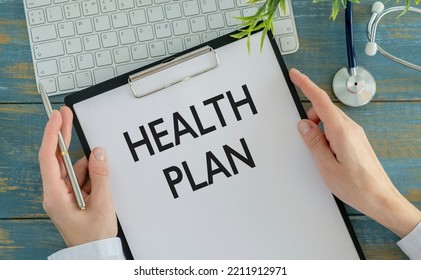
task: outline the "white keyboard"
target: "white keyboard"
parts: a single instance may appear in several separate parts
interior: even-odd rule
[[[31,49],[37,83],[42,82],[49,95],[62,94],[77,91],[125,73],[155,61],[236,30],[241,22],[235,17],[253,15],[258,8],[247,5],[248,0],[92,0],[86,1],[64,0],[24,0],[24,4]],[[289,54],[298,51],[298,37],[290,1],[287,0],[287,13],[277,11],[274,35],[282,53]]]

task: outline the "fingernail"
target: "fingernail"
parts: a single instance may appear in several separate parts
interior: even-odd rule
[[[298,128],[300,132],[302,135],[306,135],[312,128],[311,124],[310,124],[306,121],[300,121],[299,126],[298,124]]]
[[[291,71],[294,71],[298,73],[301,73],[298,69],[294,68],[292,68]]]
[[[105,150],[101,148],[97,147],[99,148],[95,148],[94,153],[94,155],[97,160],[101,160],[101,161],[105,160]]]

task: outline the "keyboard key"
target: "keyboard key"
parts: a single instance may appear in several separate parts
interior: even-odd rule
[[[231,9],[235,7],[234,2],[234,0],[218,0],[220,9],[223,10]]]
[[[30,25],[36,25],[45,23],[46,19],[45,18],[44,10],[43,9],[39,9],[37,10],[33,10],[28,12],[28,21]]]
[[[236,30],[233,28],[229,28],[227,29],[223,29],[219,31],[220,36],[223,36],[232,32]]]
[[[29,8],[29,9],[38,7],[50,5],[51,4],[51,0],[29,0],[27,1],[26,2],[27,8]]]
[[[126,64],[122,65],[119,65],[116,67],[117,75],[121,75],[132,71],[140,68],[151,63],[156,60],[155,58],[155,60],[141,61],[139,61],[135,63]]]
[[[146,17],[145,10],[143,9],[137,9],[139,10],[134,10],[129,12],[130,17],[130,21],[132,25],[137,25],[146,23]]]
[[[88,54],[82,54],[77,56],[78,66],[80,70],[82,70],[92,68],[94,67],[94,62],[93,57],[91,53],[86,53]]]
[[[113,47],[118,45],[117,34],[116,32],[112,31],[111,32],[103,33],[101,35],[102,44],[104,48]]]
[[[237,6],[240,7],[248,6],[249,5],[248,2],[250,0],[236,0]]]
[[[293,32],[293,27],[292,20],[288,18],[289,19],[284,19],[276,21],[274,21],[274,35],[281,35],[291,33]]]
[[[203,13],[216,12],[217,10],[216,0],[203,0],[201,1],[200,2],[201,8]]]
[[[186,1],[182,3],[183,9],[185,16],[190,16],[199,14],[199,8],[197,2],[198,1],[193,0],[191,1]]]
[[[218,33],[216,31],[212,31],[212,32],[203,33],[202,36],[202,42],[206,42],[216,38],[218,37]]]
[[[130,56],[128,47],[121,47],[123,48],[119,48],[113,49],[114,59],[115,63],[120,63],[129,62],[130,60]]]
[[[53,2],[56,4],[69,2],[71,0],[54,0]]]
[[[73,36],[75,35],[75,31],[73,26],[73,22],[69,21],[68,22],[64,22],[59,24],[58,26],[59,36],[63,38]]]
[[[43,61],[37,63],[36,65],[38,76],[42,77],[47,76],[53,75],[58,73],[57,61],[54,59],[51,60]]]
[[[94,18],[94,22],[95,30],[98,32],[107,30],[111,29],[111,26],[109,18],[107,15],[103,15]]]
[[[229,11],[231,12],[226,12],[226,18],[227,26],[235,26],[241,24],[242,22],[242,21],[236,18],[241,17],[241,15],[240,11]]]
[[[83,15],[88,16],[95,15],[99,13],[99,8],[97,2],[98,1],[84,1],[80,4],[82,5],[82,9]]]
[[[120,42],[124,45],[134,43],[136,42],[136,38],[135,31],[133,28],[128,28],[130,29],[119,30]]]
[[[77,37],[75,38],[67,39],[65,40],[66,52],[69,54],[78,53],[83,51],[82,46],[81,39]]]
[[[42,59],[59,56],[64,55],[64,51],[63,44],[61,41],[52,41],[54,42],[43,43],[35,45],[34,46],[34,52],[36,59]]]
[[[172,38],[167,40],[167,46],[169,54],[175,54],[184,50],[183,47],[183,43],[181,38]]]
[[[81,13],[79,3],[71,3],[73,4],[68,4],[64,5],[64,11],[66,19],[70,19],[77,18],[81,16]]]
[[[52,6],[54,7],[50,7],[46,8],[46,16],[48,21],[50,22],[54,22],[63,20],[63,15],[62,10],[60,6]]]
[[[140,45],[135,45],[131,46],[131,51],[133,59],[136,60],[146,59],[148,56],[147,48],[146,44],[138,44]]]
[[[170,0],[155,0],[155,4],[160,4],[170,2]]]
[[[47,25],[31,28],[31,37],[33,42],[38,42],[45,41],[58,38],[57,37],[57,35],[55,25],[51,24],[52,25]]]
[[[192,18],[190,19],[190,23],[192,31],[193,32],[199,32],[204,31],[207,29],[205,17],[203,16],[199,16],[201,17]]]
[[[163,41],[159,41],[155,42],[149,43],[149,48],[151,57],[155,57],[162,56],[166,54],[165,45]]]
[[[120,10],[122,10],[134,8],[134,4],[133,0],[118,0],[118,6]]]
[[[96,34],[92,34],[94,35],[90,35],[83,37],[83,44],[86,51],[88,51],[95,50],[100,48],[100,43],[99,36]]]
[[[99,51],[95,53],[95,57],[97,65],[98,66],[103,66],[112,64],[111,52],[108,50],[102,50],[104,51]]]
[[[93,27],[90,18],[82,18],[84,19],[76,20],[75,24],[76,24],[77,33],[81,35],[94,32],[93,31]]]
[[[140,27],[137,28],[138,40],[141,42],[150,40],[154,39],[153,30],[152,31],[152,26],[148,25]]]
[[[136,5],[139,7],[148,6],[152,4],[152,0],[136,0]]]
[[[193,36],[189,36],[185,37],[185,41],[186,49],[188,49],[198,45],[201,43],[199,35],[191,35]]]
[[[68,75],[58,76],[57,80],[59,89],[59,90],[63,91],[76,89],[75,88],[75,84],[74,80],[73,75],[69,74]]]
[[[173,22],[174,35],[181,35],[189,33],[189,25],[187,20],[185,19],[181,19],[183,20],[178,20]]]
[[[163,10],[161,6],[153,6],[155,7],[151,7],[147,8],[147,12],[148,18],[150,22],[155,22],[164,20],[164,15]]]
[[[63,57],[59,58],[59,64],[60,72],[63,73],[72,72],[76,70],[76,64],[75,59],[73,56],[69,56],[67,57]]]
[[[297,45],[295,36],[291,35],[289,36],[282,37],[281,36],[280,41],[281,50],[285,52],[294,51],[292,50],[296,49]]]
[[[100,8],[103,13],[112,12],[117,10],[116,0],[100,0]]]
[[[255,15],[258,10],[258,8],[256,7],[251,7],[249,8],[243,9],[243,15],[244,17],[251,16]]]
[[[224,27],[224,22],[223,15],[221,14],[211,14],[213,15],[208,15],[209,28],[212,29],[218,29]]]
[[[128,18],[126,12],[122,12],[120,13],[116,13],[111,16],[113,25],[114,29],[115,28],[127,27],[129,25],[128,20]]]
[[[155,24],[155,30],[156,38],[161,39],[159,38],[163,38],[170,37],[171,36],[171,32],[170,25],[168,22],[163,22],[165,23],[161,23]]]
[[[114,69],[111,67],[107,67],[109,68],[98,69],[94,71],[95,82],[98,83],[108,80],[115,77]]]
[[[165,8],[164,8],[166,16],[167,19],[171,19],[180,18],[182,15],[181,8],[179,3],[173,3],[171,4],[165,5]]]
[[[90,71],[85,71],[87,72],[76,73],[76,83],[79,88],[87,87],[93,85],[92,76]]]
[[[47,94],[51,94],[57,92],[57,88],[55,80],[55,78],[51,77],[50,78],[42,79],[41,78],[39,82],[43,85],[45,89]]]

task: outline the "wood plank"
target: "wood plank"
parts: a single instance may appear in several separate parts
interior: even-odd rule
[[[395,243],[401,239],[371,219],[367,217],[363,216],[351,216],[351,222],[353,226],[363,251],[367,259],[371,260],[394,259],[409,259],[400,249]]]
[[[0,220],[0,259],[5,260],[9,259],[20,260],[38,259],[40,260],[47,259],[48,256],[61,249],[67,247],[54,225],[49,219],[30,219],[28,220]]]
[[[40,104],[14,105],[16,104],[0,104],[0,129],[2,137],[0,139],[0,202],[0,218],[31,217],[46,217],[42,208],[42,185],[39,171],[38,156],[39,147],[42,139],[42,135],[47,118],[43,106]],[[82,157],[83,153],[76,137],[71,147],[71,155],[74,160]]]
[[[35,82],[27,31],[23,6],[23,1],[10,1],[1,5],[0,14],[0,45],[0,52],[2,55],[2,66],[0,70],[0,100],[3,102],[26,101],[33,101],[37,100],[35,96]]]
[[[51,254],[66,247],[66,246],[60,235],[51,221],[47,219],[26,219],[24,220],[0,220],[0,260],[13,259],[45,259]],[[396,236],[384,229],[375,222],[368,218],[363,216],[352,216],[351,221],[367,259],[405,259],[407,258],[400,250],[395,243],[399,240]]]

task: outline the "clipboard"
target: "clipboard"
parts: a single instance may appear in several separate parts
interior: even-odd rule
[[[248,54],[245,39],[238,40],[226,35],[176,55],[107,81],[66,97],[65,102],[74,112],[74,125],[85,153],[88,157],[92,147],[101,146],[106,149],[110,167],[110,183],[119,223],[119,235],[122,239],[127,257],[138,259],[365,259],[342,203],[332,195],[322,181],[312,156],[298,134],[296,125],[300,118],[307,118],[295,88],[289,78],[287,69],[271,33],[267,35],[262,50],[259,54],[261,32],[250,36],[251,48],[255,50]]]

